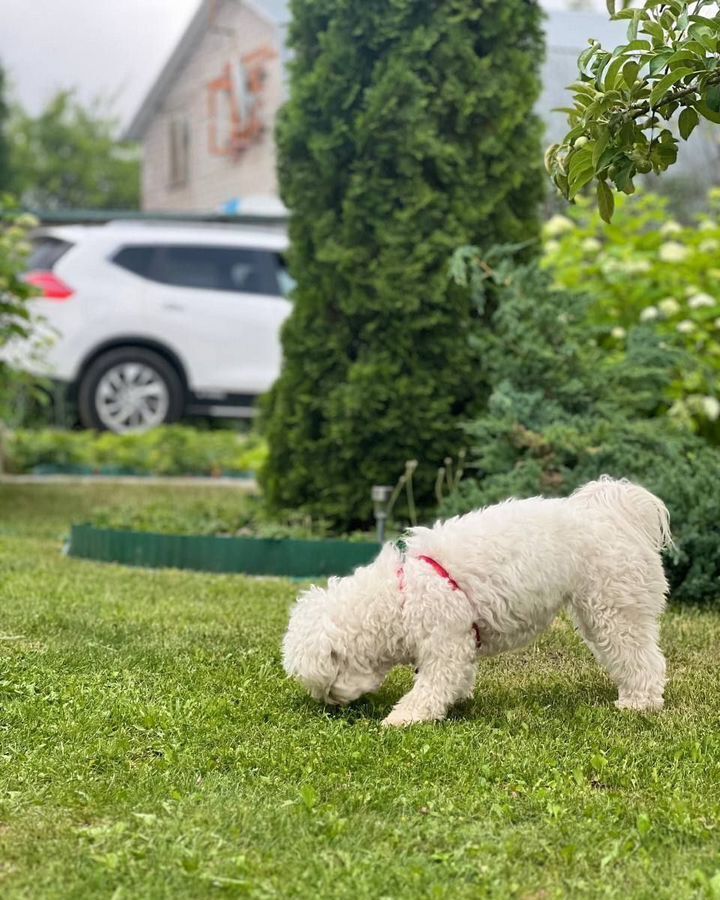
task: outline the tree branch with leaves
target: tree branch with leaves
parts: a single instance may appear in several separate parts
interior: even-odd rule
[[[647,0],[636,8],[629,8],[629,2],[606,1],[611,19],[628,21],[627,42],[609,51],[593,38],[578,59],[579,79],[569,86],[574,104],[566,109],[570,129],[562,141],[547,148],[545,159],[547,171],[562,194],[570,200],[594,181],[600,213],[606,222],[612,220],[615,190],[630,194],[635,190],[634,178],[639,174],[664,172],[677,161],[679,139],[687,140],[702,118],[720,125],[720,18],[714,0]]]

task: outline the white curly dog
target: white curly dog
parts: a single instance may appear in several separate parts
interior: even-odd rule
[[[413,688],[397,703],[382,724],[396,726],[442,719],[453,703],[472,696],[479,658],[522,647],[546,629],[561,610],[567,606],[588,646],[619,688],[618,708],[657,711],[662,708],[666,661],[658,645],[659,623],[668,588],[660,552],[671,544],[668,512],[662,501],[639,485],[605,476],[580,488],[567,499],[514,499],[409,532],[404,554],[394,544],[386,544],[375,561],[344,578],[331,578],[326,589],[314,586],[302,594],[292,612],[283,647],[284,669],[321,702],[341,706],[378,689],[394,666],[407,664],[417,667]]]

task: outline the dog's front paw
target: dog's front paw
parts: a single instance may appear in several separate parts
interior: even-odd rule
[[[412,716],[401,710],[393,709],[381,723],[383,727],[404,727],[411,724],[416,720],[412,718]]]
[[[405,727],[414,724],[436,721],[440,716],[423,715],[421,712],[395,707],[381,723],[383,727]]]
[[[651,712],[663,710],[664,702],[663,697],[651,697],[647,695],[626,694],[619,697],[615,704],[618,709]]]

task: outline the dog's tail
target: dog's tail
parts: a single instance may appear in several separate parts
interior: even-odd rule
[[[646,489],[625,479],[618,480],[604,474],[596,481],[590,482],[579,488],[572,494],[571,500],[580,501],[592,506],[604,508],[611,514],[616,513],[654,548],[657,552],[673,546],[669,513],[663,501]]]

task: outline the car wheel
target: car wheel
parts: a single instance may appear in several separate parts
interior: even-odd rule
[[[96,359],[82,376],[78,388],[78,411],[82,426],[119,433],[147,430],[162,424],[177,421],[183,413],[185,394],[181,380],[175,368],[157,352],[143,348],[127,347],[109,351]]]

